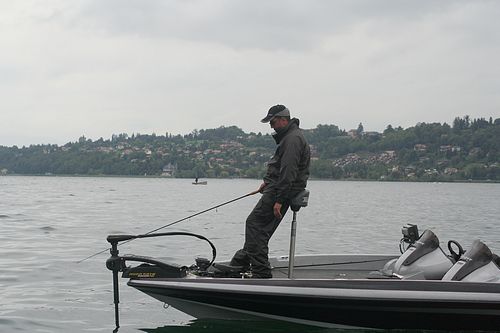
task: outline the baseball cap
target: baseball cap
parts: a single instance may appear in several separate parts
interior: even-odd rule
[[[278,104],[270,108],[266,116],[261,121],[262,123],[266,123],[270,121],[272,118],[277,117],[290,117],[290,113],[288,108],[283,105]]]

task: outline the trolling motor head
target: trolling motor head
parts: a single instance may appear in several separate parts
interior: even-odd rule
[[[106,267],[114,273],[117,273],[121,271],[126,268],[123,258],[119,256],[118,246],[118,242],[130,240],[136,237],[132,235],[108,235],[107,240],[111,245],[110,252],[111,256],[106,261]]]

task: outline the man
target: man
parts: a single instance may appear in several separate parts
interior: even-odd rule
[[[237,251],[231,261],[231,266],[242,266],[245,270],[251,267],[252,277],[257,278],[272,278],[271,269],[268,259],[268,243],[289,207],[289,201],[305,188],[309,174],[310,154],[310,148],[299,127],[299,120],[295,118],[291,119],[289,110],[283,105],[275,105],[269,109],[267,116],[260,121],[269,124],[276,132],[272,135],[277,144],[276,152],[268,163],[267,172],[264,178],[264,182],[260,185],[259,190],[263,195],[246,220],[245,241],[243,249]]]

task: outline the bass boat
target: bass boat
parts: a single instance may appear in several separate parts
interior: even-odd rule
[[[459,330],[481,330],[498,331],[500,327],[500,259],[482,242],[476,239],[468,250],[464,251],[458,242],[451,240],[447,243],[449,253],[444,251],[437,236],[429,229],[420,234],[416,225],[405,225],[402,230],[403,236],[400,242],[400,254],[370,254],[294,255],[296,214],[299,209],[307,204],[307,199],[302,198],[302,204],[292,206],[293,213],[292,232],[289,256],[270,258],[273,278],[269,279],[252,278],[251,268],[235,267],[226,262],[215,262],[216,248],[205,236],[182,232],[156,233],[137,235],[110,235],[107,239],[111,246],[111,255],[106,264],[113,273],[116,327],[119,327],[118,308],[118,273],[128,280],[128,285],[195,318],[250,319],[271,319],[325,327],[348,328]],[[212,259],[197,258],[194,264],[187,266],[162,261],[154,258],[133,255],[119,256],[118,243],[135,239],[177,235],[193,236],[207,241],[212,248]],[[139,262],[139,266],[129,266],[130,262]]]

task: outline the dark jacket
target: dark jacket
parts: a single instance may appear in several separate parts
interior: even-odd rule
[[[271,190],[276,191],[276,201],[280,203],[288,202],[291,196],[304,189],[305,189],[309,175],[310,155],[310,148],[299,126],[299,120],[296,118],[292,118],[287,126],[276,132],[273,136],[278,146],[274,155],[268,163],[268,169],[263,181],[267,184],[265,191]]]

